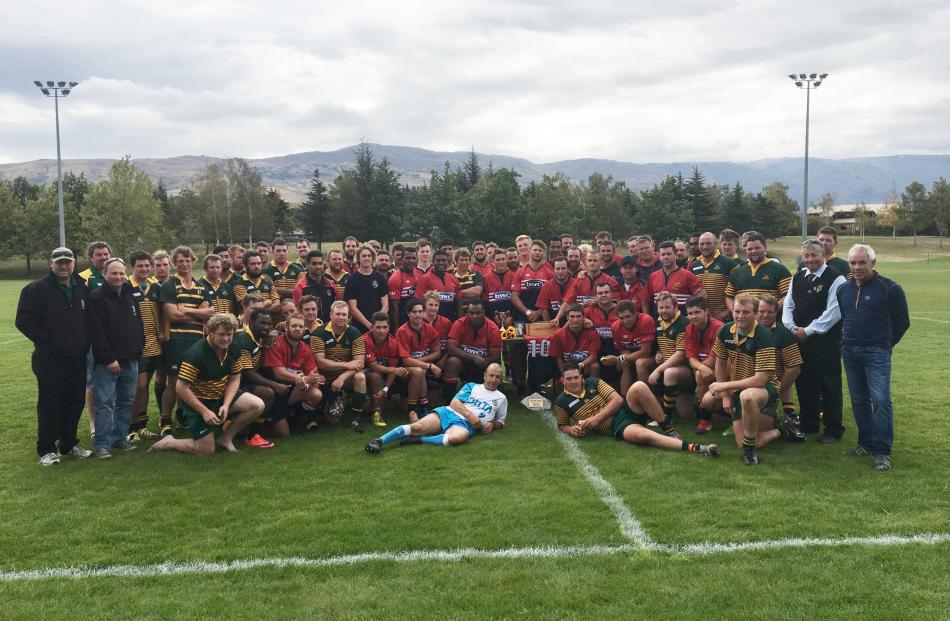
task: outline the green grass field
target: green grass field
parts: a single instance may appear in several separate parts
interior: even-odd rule
[[[912,328],[895,352],[893,380],[896,428],[893,471],[873,473],[869,461],[840,456],[857,436],[847,406],[844,443],[773,444],[761,450],[762,466],[745,468],[731,438],[722,438],[723,457],[716,461],[624,445],[602,437],[578,442],[583,456],[616,493],[654,545],[643,546],[625,537],[618,519],[541,415],[515,407],[507,430],[457,448],[397,447],[371,459],[361,449],[370,436],[339,429],[282,441],[276,449],[202,458],[139,451],[104,462],[65,462],[57,468],[39,468],[35,454],[35,384],[29,370],[30,345],[12,326],[21,281],[0,281],[0,395],[5,432],[0,443],[0,551],[0,618],[27,619],[54,614],[78,618],[541,618],[838,618],[946,618],[949,607],[950,460],[948,454],[950,399],[944,355],[950,344],[950,261],[893,262],[882,252],[880,270],[904,285],[911,301]],[[881,545],[831,539],[918,535],[941,534],[942,542]],[[13,576],[11,572],[82,567],[88,569],[125,565],[97,576],[79,572],[70,577]],[[781,542],[732,551],[701,546],[796,539],[820,540],[796,547]],[[248,561],[250,566],[224,567],[231,561]],[[164,576],[155,565],[173,562]]]

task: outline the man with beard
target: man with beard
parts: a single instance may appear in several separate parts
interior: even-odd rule
[[[294,288],[293,299],[299,304],[304,296],[312,296],[319,301],[318,307],[319,317],[322,323],[328,322],[330,305],[339,298],[336,286],[325,274],[324,259],[320,250],[315,249],[308,252],[306,259],[307,263],[307,270],[303,278],[298,281]]]

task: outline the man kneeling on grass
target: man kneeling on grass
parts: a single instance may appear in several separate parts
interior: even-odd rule
[[[169,434],[151,446],[150,451],[175,450],[191,454],[209,455],[215,451],[213,427],[222,425],[227,420],[231,421],[216,442],[228,452],[238,452],[233,443],[235,436],[264,412],[264,402],[258,397],[239,390],[242,368],[240,349],[233,342],[234,333],[238,326],[236,318],[227,312],[212,315],[206,325],[208,335],[195,343],[185,352],[179,371],[176,387],[177,397],[183,402],[186,419],[191,431],[192,439],[177,439]]]
[[[607,383],[594,377],[585,379],[576,365],[569,363],[562,368],[563,393],[554,401],[553,408],[558,427],[562,432],[578,438],[583,437],[590,431],[630,443],[717,457],[720,455],[717,445],[688,443],[680,438],[675,432],[668,417],[647,384],[641,381],[635,382],[627,392],[626,401]],[[659,433],[647,427],[651,419],[659,423],[665,433]]]
[[[369,442],[365,447],[366,452],[374,455],[379,453],[384,445],[397,440],[402,444],[426,444],[438,446],[445,446],[462,444],[479,432],[486,434],[504,427],[507,410],[507,397],[498,389],[504,373],[499,363],[491,363],[485,368],[483,384],[467,383],[451,401],[450,405],[439,407],[414,423],[397,427],[380,437]]]

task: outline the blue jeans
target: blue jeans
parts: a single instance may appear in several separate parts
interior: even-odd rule
[[[893,410],[890,392],[891,352],[880,347],[852,346],[844,345],[841,350],[850,393],[853,413],[858,429],[858,444],[874,455],[890,455],[893,441]]]
[[[126,440],[131,419],[133,401],[136,389],[138,370],[138,360],[122,363],[118,374],[110,373],[103,364],[96,364],[93,371],[93,387],[96,396],[94,405],[96,433],[93,448],[109,448]]]

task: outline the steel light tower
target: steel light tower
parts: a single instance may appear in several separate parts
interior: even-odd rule
[[[806,90],[806,112],[805,135],[804,180],[804,195],[802,207],[802,242],[807,239],[808,182],[809,144],[810,91],[818,88],[823,82],[828,75],[827,73],[818,74],[814,73],[808,74],[802,73],[800,74],[789,74],[789,78],[793,81],[798,88]]]
[[[58,106],[58,99],[69,95],[71,91],[78,83],[74,81],[70,82],[62,81],[48,81],[44,83],[35,79],[34,84],[40,89],[43,94],[54,99],[56,126],[57,168],[57,183],[59,230],[60,246],[66,246],[65,237],[64,210],[62,184],[61,157]]]

